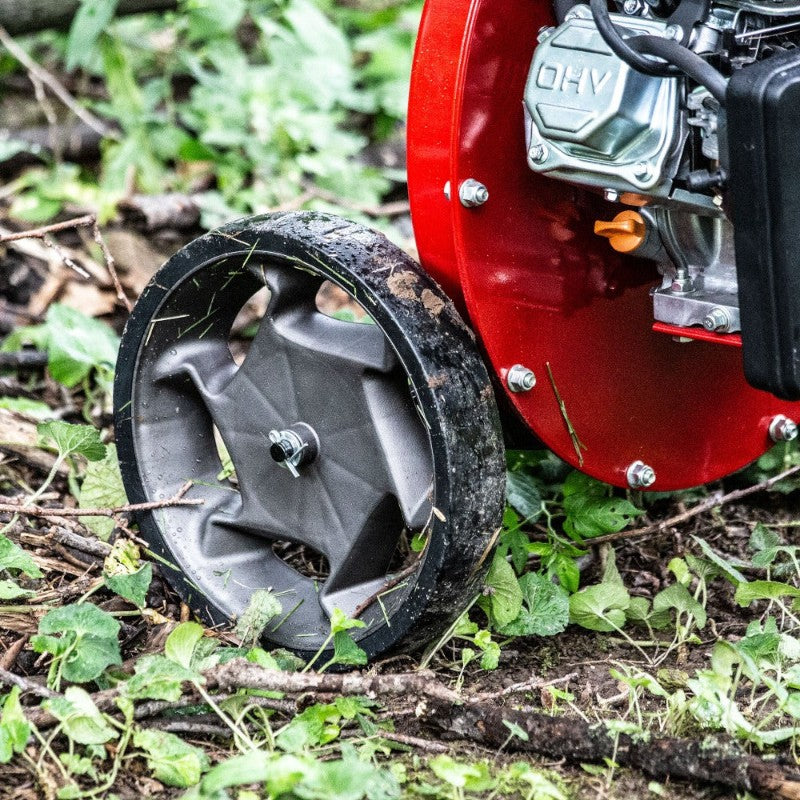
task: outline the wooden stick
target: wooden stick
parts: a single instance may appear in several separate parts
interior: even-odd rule
[[[58,79],[46,70],[29,56],[25,50],[18,45],[4,27],[0,26],[0,42],[8,51],[32,76],[50,89],[57,98],[79,118],[99,134],[107,138],[119,138],[118,134],[112,128],[79,104]]]

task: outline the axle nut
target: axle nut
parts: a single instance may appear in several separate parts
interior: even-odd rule
[[[489,200],[489,193],[485,185],[476,180],[470,178],[466,180],[460,185],[459,192],[459,198],[463,206],[469,208],[481,206]]]
[[[731,324],[730,314],[723,308],[715,307],[703,318],[703,325],[706,330],[710,332],[725,332],[729,331]]]
[[[769,436],[775,443],[793,441],[798,436],[798,428],[795,422],[784,415],[776,415],[771,421],[769,427]]]
[[[509,369],[506,378],[507,385],[510,391],[516,393],[520,393],[530,391],[536,384],[536,377],[532,370],[520,364],[516,364]]]
[[[642,489],[647,488],[653,485],[656,479],[656,474],[652,467],[639,460],[630,464],[626,471],[626,476],[628,484],[632,489]]]

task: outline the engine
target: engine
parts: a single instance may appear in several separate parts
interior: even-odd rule
[[[690,341],[701,328],[722,340],[742,338],[746,376],[753,385],[790,399],[800,398],[800,270],[796,262],[800,248],[800,61],[800,3],[747,0],[711,4],[694,0],[624,0],[617,13],[609,13],[596,1],[572,7],[558,26],[542,28],[526,86],[524,100],[528,166],[534,171],[602,193],[608,201],[624,205],[612,220],[597,221],[594,229],[618,251],[656,261],[663,280],[652,291],[654,320]]]

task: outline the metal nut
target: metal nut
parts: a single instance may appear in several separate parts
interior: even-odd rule
[[[647,488],[653,485],[656,479],[656,474],[652,467],[639,460],[630,464],[626,471],[626,477],[629,486],[634,489],[642,489]]]
[[[771,421],[769,427],[769,436],[775,442],[788,442],[797,438],[798,432],[797,424],[791,419],[783,415],[776,415]]]
[[[489,200],[489,193],[485,185],[471,178],[466,180],[460,185],[459,192],[459,198],[463,206],[470,208],[481,206]]]
[[[604,190],[604,199],[610,202],[617,202],[620,196],[618,190],[608,188]]]
[[[650,177],[651,171],[650,165],[646,161],[641,161],[636,164],[633,171],[636,178],[640,180],[645,180]]]
[[[630,15],[634,15],[638,13],[641,9],[640,0],[626,0],[623,4],[623,10],[625,14]]]
[[[507,386],[511,392],[518,393],[530,391],[536,384],[536,377],[532,370],[520,364],[516,364],[509,369],[506,378]]]
[[[666,38],[668,38],[679,41],[683,39],[684,35],[684,32],[680,25],[675,24],[671,24],[665,29],[664,34]]]
[[[534,144],[529,151],[529,157],[532,162],[539,164],[547,160],[549,154],[548,149],[544,144]]]
[[[703,327],[710,332],[725,332],[729,331],[731,324],[730,316],[724,308],[714,307],[703,319]]]

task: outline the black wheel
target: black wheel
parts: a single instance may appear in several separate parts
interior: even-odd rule
[[[241,615],[255,589],[271,588],[280,598],[284,614],[264,632],[264,640],[307,656],[318,649],[329,631],[329,617],[335,607],[367,624],[351,633],[371,658],[403,641],[413,645],[437,635],[477,588],[493,536],[501,521],[504,486],[502,439],[490,381],[469,331],[442,290],[405,254],[374,231],[328,215],[292,212],[240,221],[197,239],[170,259],[149,284],[132,313],[122,338],[115,388],[116,432],[123,478],[132,503],[167,499],[188,480],[195,482],[188,496],[203,499],[202,506],[162,508],[139,516],[144,538],[179,570],[165,570],[180,595],[212,624]],[[230,332],[239,311],[266,284],[270,299],[242,363],[231,354]],[[324,281],[344,289],[369,315],[365,323],[345,321],[320,311],[317,297]],[[235,470],[235,482],[221,470],[227,450]],[[413,537],[426,543],[421,553],[408,545]]]

